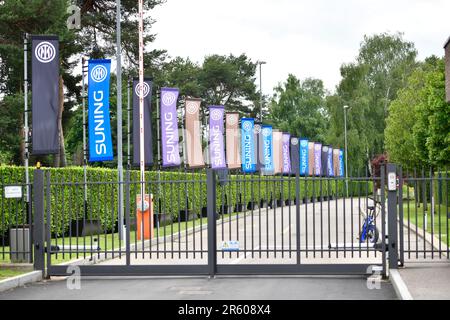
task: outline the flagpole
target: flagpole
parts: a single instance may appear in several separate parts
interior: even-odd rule
[[[29,140],[28,111],[29,113],[28,106],[28,63],[27,59],[28,43],[28,35],[26,32],[24,35],[24,141],[24,161],[25,169],[26,191],[26,195],[25,197],[27,205],[28,206],[30,201],[29,196],[29,152],[28,148]],[[27,211],[28,213],[28,207]]]
[[[139,109],[140,147],[140,171],[141,193],[141,212],[144,213],[145,181],[145,166],[144,133],[144,71],[143,54],[144,50],[143,27],[143,0],[139,0]],[[141,232],[142,241],[144,239],[143,232]]]
[[[133,83],[131,78],[128,79],[127,88],[127,164],[128,170],[129,170],[131,166],[131,162],[130,143],[130,134],[131,136],[130,128],[131,110],[130,91],[132,87]]]
[[[121,1],[117,0],[116,13],[116,20],[117,28],[116,26],[117,53],[116,51],[117,59],[117,127],[117,140],[118,176],[119,189],[118,200],[118,225],[119,239],[123,241],[123,211],[124,213],[123,204],[123,156],[122,143],[123,145],[122,136],[122,76],[121,53]]]
[[[82,104],[83,138],[83,168],[84,190],[84,216],[88,215],[87,214],[87,161],[86,130],[86,125],[85,100],[85,59],[86,58],[82,57]]]

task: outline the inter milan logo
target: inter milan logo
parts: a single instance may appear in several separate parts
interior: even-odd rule
[[[190,101],[186,103],[186,109],[187,113],[191,114],[195,114],[198,111],[199,107],[199,103],[198,103],[194,101]]]
[[[307,147],[308,146],[308,142],[306,140],[302,140],[301,142],[301,146],[303,147]]]
[[[172,92],[165,92],[162,96],[162,104],[165,106],[170,106],[174,103],[176,99],[176,95]]]
[[[243,123],[243,127],[244,131],[250,131],[252,126],[251,122],[247,121]]]
[[[150,91],[150,87],[148,83],[144,82],[143,83],[143,98],[147,97]],[[138,97],[140,97],[140,83],[138,83],[135,88],[135,92]]]
[[[101,65],[96,65],[91,71],[91,77],[93,81],[98,82],[102,82],[107,78],[108,72],[105,66]]]
[[[44,41],[38,44],[35,49],[35,56],[39,62],[43,63],[47,63],[52,62],[56,55],[56,51],[54,46],[49,42]]]
[[[227,123],[231,126],[235,125],[238,121],[238,116],[235,114],[229,114],[227,117]]]
[[[292,138],[291,140],[291,144],[295,146],[296,145],[298,144],[298,138]]]
[[[266,137],[270,136],[271,134],[271,132],[270,128],[264,128],[262,131],[263,136]]]
[[[211,118],[215,121],[217,121],[221,119],[222,117],[222,110],[217,109],[213,109],[211,113]]]

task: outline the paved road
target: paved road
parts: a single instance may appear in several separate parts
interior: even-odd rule
[[[80,290],[68,290],[66,280],[54,280],[31,285],[6,292],[0,294],[0,300],[11,299],[43,299],[47,300],[58,299],[84,299],[88,300],[95,299],[147,299],[188,300],[192,299],[199,300],[207,299],[240,300],[246,299],[257,300],[265,299],[272,300],[323,299],[336,299],[355,300],[368,299],[372,300],[379,299],[397,299],[390,283],[382,282],[380,289],[368,290],[367,281],[364,277],[299,277],[239,278],[209,278],[167,278],[151,279],[147,278],[131,279],[82,279]]]

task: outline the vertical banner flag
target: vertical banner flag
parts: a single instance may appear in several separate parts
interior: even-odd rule
[[[186,158],[186,163],[189,168],[198,168],[205,166],[202,149],[202,134],[200,117],[200,113],[201,99],[195,98],[185,98],[185,136]]]
[[[32,36],[32,102],[32,151],[34,155],[51,154],[55,154],[59,152],[60,144],[58,122],[58,117],[60,104],[59,93],[59,41],[57,36]]]
[[[226,163],[224,145],[224,116],[225,112],[224,110],[224,106],[209,106],[209,144],[210,157],[211,165],[212,169],[222,169],[226,168]]]
[[[241,125],[242,129],[241,134],[241,139],[242,161],[242,168],[243,172],[247,173],[251,173],[256,171],[256,162],[254,134],[254,118],[241,118]]]
[[[283,161],[282,156],[282,132],[278,131],[273,131],[273,148],[274,170],[274,174],[282,173],[282,165]]]
[[[254,127],[254,139],[255,143],[256,163],[256,171],[263,172],[264,170],[265,165],[264,160],[263,141],[262,132],[262,125],[259,123],[255,122]]]
[[[226,158],[228,165],[228,169],[236,169],[241,167],[240,141],[239,140],[240,136],[238,127],[239,123],[239,113],[226,113]]]
[[[308,174],[309,176],[313,176],[314,175],[315,165],[315,160],[314,147],[315,143],[313,142],[308,142]]]
[[[329,147],[325,145],[323,146],[322,147],[322,174],[323,176],[327,176],[328,174],[328,153]]]
[[[301,173],[300,172],[300,150],[299,139],[296,137],[291,137],[290,140],[290,145],[291,165],[291,173],[296,175]]]
[[[305,176],[309,175],[309,157],[308,153],[309,149],[308,147],[309,143],[308,139],[305,139],[301,138],[300,141],[300,168],[300,175]]]
[[[261,171],[264,174],[268,175],[273,174],[274,170],[273,146],[273,130],[272,126],[266,125],[265,124],[262,128],[261,132],[262,136],[262,149],[264,164],[264,166]]]
[[[315,143],[314,146],[314,163],[315,161],[314,172],[315,176],[321,176],[322,174],[323,167],[322,164],[322,144],[320,143]]]
[[[339,149],[333,149],[333,168],[334,174],[335,176],[339,176]]]
[[[179,142],[177,110],[177,103],[179,92],[178,88],[161,88],[161,109],[160,114],[161,120],[162,166],[167,167],[179,166],[181,162],[179,151]]]
[[[341,148],[339,151],[339,175],[340,177],[344,177],[344,152]]]
[[[290,140],[290,134],[288,133],[283,133],[282,140],[282,158],[283,156],[282,173],[285,174],[291,174],[291,165],[290,146],[289,144]]]
[[[99,60],[89,60],[88,65],[88,105],[89,159],[90,162],[101,161],[109,161],[113,160],[113,153],[109,106],[110,86],[110,70],[111,60],[107,59],[101,59]]]
[[[334,177],[333,157],[333,150],[332,146],[329,146],[328,151],[327,162],[328,172],[328,176]]]
[[[144,81],[143,89],[144,109],[144,136],[145,134],[144,142],[144,157],[146,166],[153,166],[153,151],[152,120],[152,108],[151,104],[152,88],[152,80],[147,77]],[[140,165],[140,149],[139,106],[140,88],[139,79],[135,78],[133,81],[133,120],[132,125],[133,129],[132,133],[133,143],[133,165],[138,166]]]

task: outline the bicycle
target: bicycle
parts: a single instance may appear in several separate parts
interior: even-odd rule
[[[375,199],[369,197],[367,205],[367,213],[360,209],[360,213],[364,216],[364,223],[359,237],[360,243],[368,242],[372,244],[376,244],[379,239],[379,231],[375,223],[377,217],[381,210],[381,203]],[[373,203],[369,203],[370,200]]]

